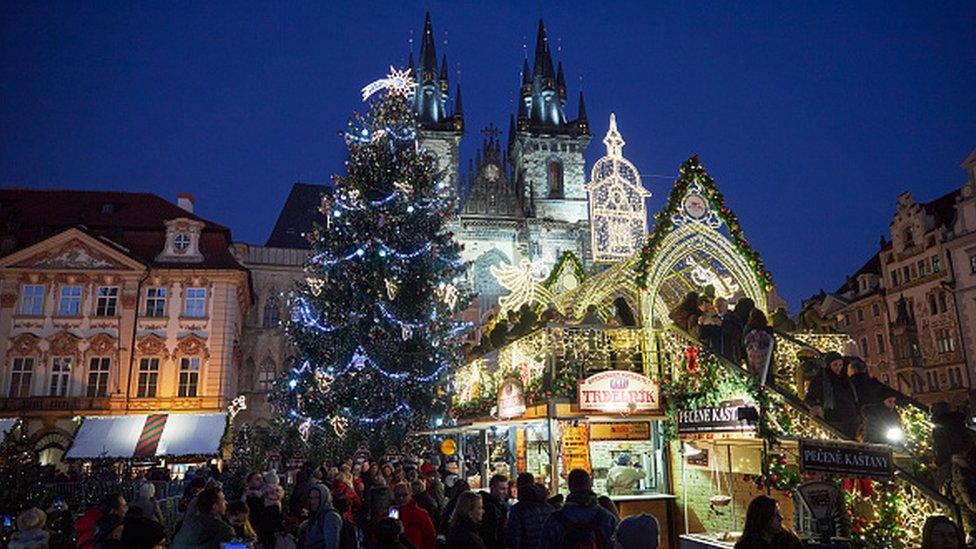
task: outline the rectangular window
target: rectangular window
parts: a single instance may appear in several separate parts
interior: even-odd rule
[[[876,341],[879,354],[883,354],[886,350],[884,336],[880,333],[876,333]]]
[[[976,274],[976,254],[969,256],[969,261],[971,272],[971,274]]]
[[[938,254],[931,257],[932,273],[941,273],[941,258]]]
[[[52,360],[51,373],[51,377],[49,389],[49,396],[56,397],[63,397],[68,395],[68,387],[70,380],[72,361],[72,357],[54,357]]]
[[[861,337],[859,343],[861,354],[864,357],[868,356],[868,342],[866,337]]]
[[[880,308],[879,304],[876,303],[872,305],[872,316],[877,318],[880,314]]]
[[[159,371],[159,363],[160,359],[158,357],[140,358],[137,394],[138,398],[152,398],[156,397]]]
[[[58,311],[58,316],[80,316],[80,310],[82,290],[81,286],[62,286],[60,292],[60,297]]]
[[[962,387],[961,378],[961,374],[958,368],[953,368],[949,370],[949,383],[951,389],[956,389]]]
[[[90,361],[86,392],[87,397],[104,397],[108,395],[108,388],[109,374],[111,361],[110,357],[92,357]]]
[[[918,276],[921,277],[926,275],[927,274],[926,269],[926,264],[925,260],[918,260],[916,264],[917,268]]]
[[[200,361],[199,357],[185,357],[181,359],[178,394],[179,397],[193,397],[197,396],[197,390],[200,367]]]
[[[857,320],[859,322],[863,322],[864,320],[864,313],[863,309],[859,308],[856,312]]]
[[[948,307],[947,302],[947,292],[940,292],[938,297],[939,305],[939,309],[941,313],[945,313]]]
[[[908,265],[904,266],[902,270],[903,282],[907,284],[911,279],[911,271],[910,267]]]
[[[938,314],[938,307],[935,295],[931,293],[928,298],[930,310],[930,314],[934,316]]]
[[[954,339],[950,331],[946,329],[941,329],[936,331],[937,347],[939,353],[948,353],[954,351]]]
[[[206,316],[206,288],[186,288],[184,298],[184,317],[202,318]]]
[[[22,290],[21,305],[20,314],[32,316],[42,316],[44,307],[45,285],[23,285]]]
[[[95,316],[104,317],[111,317],[116,316],[117,312],[118,296],[119,287],[99,287],[98,290]]]
[[[890,273],[890,274],[892,281],[892,286],[897,286],[899,283],[898,271],[893,269]]]
[[[11,382],[9,396],[11,398],[18,398],[29,397],[31,392],[31,384],[34,362],[34,357],[14,357],[12,360],[12,365]]]
[[[934,392],[939,390],[939,386],[938,377],[937,373],[929,371],[930,372],[926,372],[927,379],[928,383],[928,390]]]
[[[844,316],[844,322],[845,326],[850,326],[851,322],[851,321],[849,313],[845,313]]]
[[[166,288],[148,288],[147,291],[145,306],[145,317],[166,317],[166,302],[167,292]]]

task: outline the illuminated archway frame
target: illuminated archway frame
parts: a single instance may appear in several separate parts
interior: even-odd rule
[[[670,192],[668,203],[655,217],[655,226],[637,260],[637,283],[645,293],[642,311],[645,325],[652,326],[655,320],[667,321],[669,309],[660,292],[664,282],[685,259],[698,253],[710,256],[733,277],[744,295],[752,299],[760,310],[767,310],[767,294],[772,288],[772,280],[761,259],[744,238],[736,216],[724,205],[724,197],[717,189],[714,182],[701,165],[696,155],[680,165],[678,179]],[[728,232],[728,237],[718,230],[724,226]]]

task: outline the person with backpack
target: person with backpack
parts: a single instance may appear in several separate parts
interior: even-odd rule
[[[534,477],[531,473],[520,473],[516,481],[518,500],[510,510],[506,531],[505,545],[507,549],[539,549],[543,529],[547,520],[554,510],[546,501],[547,492],[544,487],[536,484]]]
[[[613,535],[617,525],[617,519],[608,511],[599,505],[597,496],[592,490],[592,480],[588,472],[581,469],[574,469],[569,474],[567,480],[570,492],[562,508],[552,513],[545,523],[542,536],[541,549],[611,549],[613,545]]]

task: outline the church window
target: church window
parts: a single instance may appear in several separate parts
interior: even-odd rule
[[[267,357],[263,363],[258,376],[258,389],[262,391],[269,391],[272,387],[277,374],[276,371],[276,365],[273,359]]]
[[[271,294],[266,301],[264,309],[263,324],[263,328],[274,328],[278,327],[280,320],[280,312],[277,297]]]
[[[563,167],[561,162],[553,160],[548,163],[547,175],[549,194],[549,198],[564,198],[563,183]]]

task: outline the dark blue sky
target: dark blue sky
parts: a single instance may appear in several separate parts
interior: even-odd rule
[[[363,108],[358,90],[394,63],[405,63],[410,35],[419,38],[425,8],[431,10],[440,53],[446,51],[455,80],[460,69],[468,134],[464,142],[464,166],[480,141],[479,129],[490,122],[505,128],[513,108],[524,44],[533,45],[538,15],[543,14],[555,49],[560,48],[570,87],[570,117],[582,75],[594,140],[587,154],[590,161],[601,156],[609,112],[616,112],[627,155],[643,173],[670,177],[645,177],[652,212],[661,207],[679,162],[697,152],[739,216],[748,239],[762,254],[780,290],[793,304],[820,288],[834,289],[876,249],[879,235],[886,233],[898,194],[909,189],[920,200],[934,199],[964,182],[959,163],[976,145],[976,2],[873,2],[704,2],[657,8],[648,2],[389,2],[228,4],[188,2],[165,6],[107,2],[90,3],[5,2],[0,12],[0,185],[152,191],[172,200],[180,190],[194,193],[199,214],[232,227],[236,239],[263,244],[293,181],[323,182],[341,166],[345,150],[336,134],[352,110]]]

